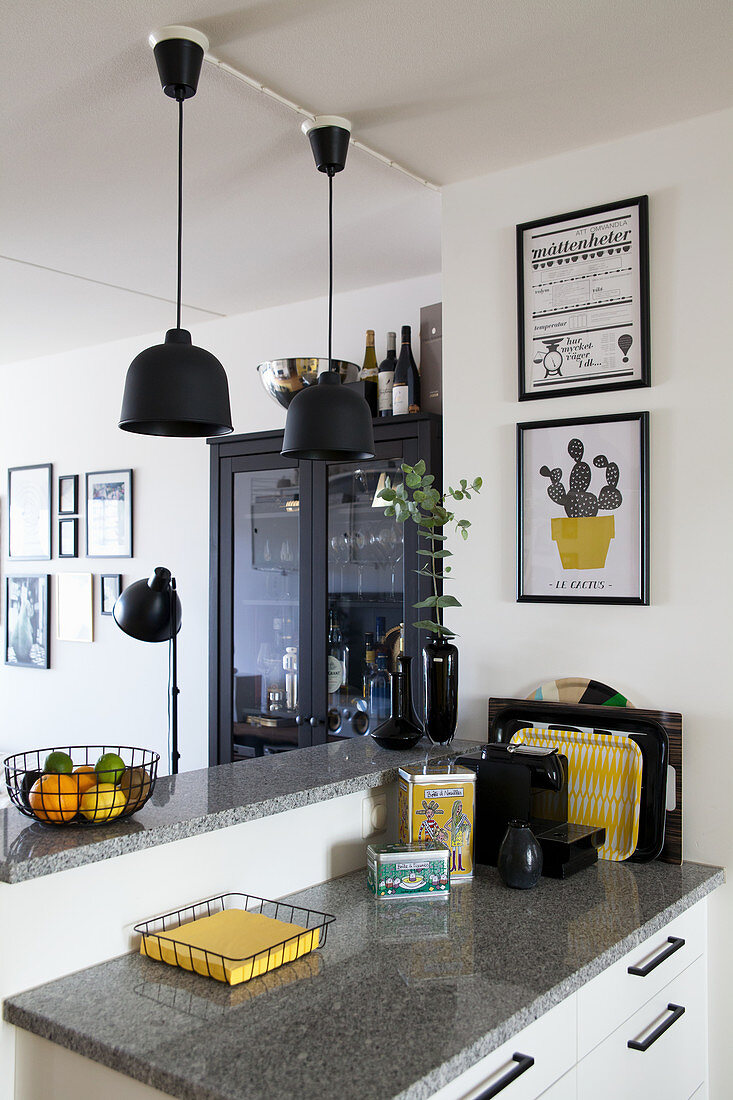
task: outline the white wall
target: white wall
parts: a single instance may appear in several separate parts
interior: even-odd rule
[[[99,573],[123,573],[123,585],[149,574],[155,565],[166,564],[176,575],[183,608],[183,627],[179,641],[181,770],[188,770],[208,764],[208,504],[209,450],[203,440],[162,439],[126,434],[117,428],[125,374],[130,361],[141,349],[164,338],[162,331],[150,335],[3,367],[0,403],[0,467],[53,462],[54,486],[58,475],[86,472],[132,466],[134,473],[134,558],[14,562],[7,559],[7,479],[0,477],[3,575],[11,574],[82,571],[95,573],[94,644],[57,642],[53,581],[51,589],[51,668],[47,671],[7,667],[0,660],[0,749],[8,752],[60,743],[123,743],[154,748],[166,759],[167,646],[141,644],[122,634],[111,618],[99,616]],[[193,326],[193,339],[219,357],[228,371],[235,432],[282,428],[286,414],[263,390],[255,367],[260,361],[276,357],[325,354],[327,314],[323,298]],[[361,363],[366,327],[375,328],[379,357],[384,355],[386,331],[408,323],[419,334],[419,307],[441,299],[439,274],[336,296],[334,308],[334,355]],[[0,628],[4,632],[4,599]]]
[[[466,606],[451,620],[461,637],[461,734],[480,737],[485,732],[488,695],[522,696],[547,679],[569,675],[592,676],[618,688],[639,706],[680,710],[684,716],[684,842],[686,858],[722,864],[733,862],[730,779],[733,768],[733,742],[729,699],[733,653],[731,575],[733,436],[730,426],[733,391],[729,322],[732,305],[731,152],[733,113],[729,111],[448,187],[444,194],[443,247],[446,476],[449,480],[481,474],[486,479],[482,498],[463,513],[474,521],[470,542],[455,548],[456,594]],[[515,424],[519,421],[651,409],[651,607],[516,604],[515,599]],[[517,403],[515,224],[528,220],[638,195],[650,195],[652,389]],[[711,900],[711,1002],[712,1098],[733,1093],[733,1048],[728,1035],[730,990],[733,986],[733,890],[728,887]]]

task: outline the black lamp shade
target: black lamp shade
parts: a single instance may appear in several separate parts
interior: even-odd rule
[[[332,461],[359,461],[374,458],[375,449],[371,411],[365,399],[348,384],[342,385],[338,372],[330,371],[320,375],[317,385],[304,388],[291,401],[288,411],[281,454],[286,457]]]
[[[121,429],[138,434],[177,437],[217,436],[227,434],[233,430],[227,377],[222,365],[214,355],[192,344],[190,332],[183,329],[172,329],[167,332],[165,342],[142,351],[132,362],[127,373],[119,425]]]
[[[125,633],[138,640],[148,642],[161,642],[171,639],[171,572],[163,567],[156,567],[150,578],[137,581],[126,587],[114,604],[113,615],[117,624]],[[182,616],[180,600],[175,594],[175,633],[180,632]]]

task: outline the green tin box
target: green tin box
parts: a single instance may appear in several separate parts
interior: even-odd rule
[[[369,889],[379,898],[428,897],[447,896],[450,888],[450,850],[448,846],[435,842],[404,844],[395,844],[378,847],[367,846],[367,878]]]

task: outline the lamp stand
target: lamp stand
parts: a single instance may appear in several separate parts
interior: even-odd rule
[[[178,748],[178,695],[180,694],[177,681],[177,641],[176,618],[176,579],[171,576],[170,585],[171,658],[171,685],[170,689],[171,701],[170,727],[171,745],[171,774],[177,774],[180,755]]]

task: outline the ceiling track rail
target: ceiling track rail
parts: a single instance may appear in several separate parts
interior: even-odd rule
[[[204,60],[208,63],[285,107],[302,118],[313,120],[317,115],[288,99],[272,89],[218,58],[207,51],[204,56]],[[404,175],[428,189],[434,192],[440,193],[440,187],[432,182],[412,172],[393,160],[352,137],[349,143],[386,166]]]

